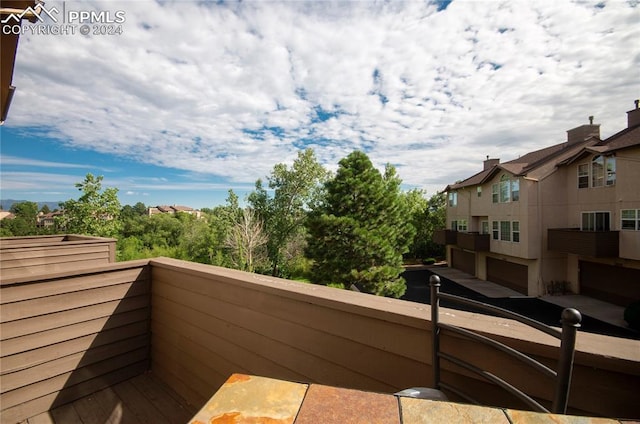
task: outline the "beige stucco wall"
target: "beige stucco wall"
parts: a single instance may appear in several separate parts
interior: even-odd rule
[[[578,256],[547,250],[547,237],[549,228],[579,228],[581,224],[581,213],[587,211],[610,211],[611,229],[620,232],[620,258],[597,259],[589,258],[585,259],[614,265],[623,263],[626,267],[640,268],[640,231],[621,230],[620,210],[625,209],[640,209],[640,147],[616,151],[616,185],[610,186],[578,189],[577,174],[578,165],[591,162],[594,155],[589,155],[567,166],[541,168],[536,170],[536,178],[520,178],[520,199],[516,202],[492,204],[492,185],[499,182],[502,175],[514,176],[505,171],[498,172],[493,178],[482,185],[482,194],[478,198],[476,185],[458,190],[458,205],[447,209],[447,228],[453,220],[468,219],[468,231],[480,231],[483,219],[489,221],[489,233],[492,221],[520,221],[520,243],[490,239],[490,252],[476,252],[476,269],[478,278],[487,279],[486,259],[488,255],[529,266],[529,295],[544,295],[547,284],[553,281],[568,281],[573,292],[579,292],[578,281]],[[446,258],[451,259],[449,249]]]

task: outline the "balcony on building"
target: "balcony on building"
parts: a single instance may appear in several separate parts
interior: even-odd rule
[[[16,239],[0,245],[0,255],[11,254],[15,260],[2,262],[13,270],[10,276],[0,273],[1,380],[0,411],[3,423],[40,422],[37,417],[81,402],[89,396],[102,397],[99,404],[106,416],[122,418],[111,422],[124,422],[133,413],[145,412],[137,404],[149,390],[150,398],[169,415],[178,410],[154,394],[162,385],[191,406],[177,417],[198,410],[234,372],[388,394],[410,387],[428,387],[432,381],[430,305],[382,297],[168,258],[102,263],[83,267],[38,259],[44,266],[37,275],[29,271],[29,260],[40,248],[18,252]],[[637,389],[640,385],[640,353],[637,341],[579,332],[568,413],[576,415],[634,418],[640,416]],[[503,343],[553,364],[559,356],[559,341],[515,321],[463,311],[442,314],[442,321],[498,336]],[[440,342],[493,373],[522,381],[527,391],[549,406],[553,392],[544,375],[531,373],[531,368],[508,356],[487,353],[484,348],[444,330]],[[482,404],[517,409],[528,409],[494,385],[453,365],[445,364],[442,373],[466,386]],[[103,240],[86,239],[87,246],[78,245],[82,240],[70,236],[60,239],[31,240],[23,244],[72,243],[81,253]],[[21,255],[27,265],[20,274],[18,261]],[[49,249],[45,255],[56,256],[59,252]],[[186,422],[178,417],[167,422]]]
[[[433,240],[436,244],[443,245],[455,245],[457,242],[457,231],[452,230],[448,229],[443,229],[441,230],[435,230],[433,236]]]
[[[456,243],[460,248],[468,250],[477,251],[490,251],[490,238],[489,234],[481,234],[478,232],[457,232],[456,237]]]
[[[578,255],[599,258],[610,258],[619,256],[619,231],[585,231],[578,228],[558,228],[556,229],[548,229],[548,250],[553,251],[576,254]]]

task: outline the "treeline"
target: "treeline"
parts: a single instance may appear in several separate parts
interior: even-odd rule
[[[83,182],[76,184],[82,196],[61,203],[54,224],[47,227],[37,226],[39,212],[37,206],[33,201],[14,204],[11,209],[16,218],[0,220],[0,232],[2,236],[60,233],[73,233],[117,238],[117,257],[119,261],[164,256],[344,288],[357,287],[360,291],[387,296],[400,297],[407,287],[400,276],[404,263],[430,260],[443,254],[442,248],[432,242],[433,230],[445,227],[445,199],[441,193],[428,198],[422,190],[401,191],[401,180],[393,166],[387,165],[383,173],[374,168],[366,154],[356,151],[340,161],[337,173],[331,174],[318,163],[313,150],[301,151],[291,166],[277,164],[265,180],[258,180],[253,191],[245,199],[246,207],[242,208],[237,195],[231,189],[224,205],[202,209],[200,217],[186,212],[150,214],[143,203],[121,206],[117,196],[118,188],[102,188],[102,177],[88,174]]]

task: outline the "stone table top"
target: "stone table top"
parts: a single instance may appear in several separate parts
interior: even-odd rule
[[[351,424],[359,423],[368,424],[484,423],[525,424],[620,424],[613,419],[540,413],[471,405],[458,403],[418,399],[315,384],[298,383],[263,377],[240,374],[233,374],[192,419],[189,424]]]

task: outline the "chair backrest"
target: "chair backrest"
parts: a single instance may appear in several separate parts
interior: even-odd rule
[[[492,305],[450,294],[440,292],[440,278],[436,275],[432,275],[429,280],[431,288],[431,301],[433,341],[433,388],[447,390],[473,403],[479,403],[472,397],[460,389],[442,382],[440,376],[440,360],[443,359],[479,375],[505,389],[526,403],[534,410],[542,412],[566,413],[569,392],[571,380],[575,347],[576,334],[581,322],[581,315],[576,309],[570,308],[564,309],[561,315],[562,331],[556,329],[516,313]],[[553,370],[527,355],[488,337],[466,329],[439,322],[439,303],[441,299],[467,306],[521,322],[545,333],[560,339],[560,350],[557,370]],[[538,402],[502,378],[475,366],[471,363],[453,355],[440,350],[440,329],[453,332],[461,336],[493,347],[521,361],[554,381],[554,395],[551,411],[544,407]]]

